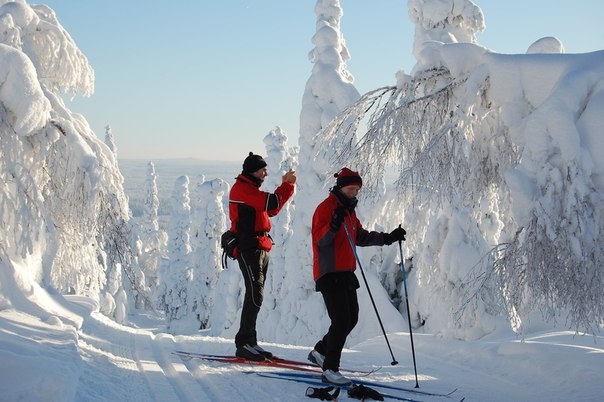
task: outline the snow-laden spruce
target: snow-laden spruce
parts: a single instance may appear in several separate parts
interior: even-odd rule
[[[158,215],[159,205],[159,201],[157,185],[157,177],[153,162],[147,163],[147,170],[145,182],[145,186],[143,215],[140,221],[138,233],[139,233],[138,249],[137,254],[141,270],[145,277],[145,281],[141,285],[146,289],[145,293],[149,295],[153,294],[158,285],[158,268],[162,259],[167,257],[167,244],[168,236],[166,232],[160,228]],[[153,302],[151,301],[144,306],[149,309],[154,307]]]
[[[192,291],[196,291],[195,302],[192,306],[192,310],[196,315],[199,324],[197,328],[206,329],[212,327],[210,320],[211,312],[216,302],[222,302],[222,292],[216,286],[219,279],[220,270],[219,266],[222,256],[220,245],[221,236],[227,228],[226,216],[223,204],[223,200],[228,194],[230,186],[223,179],[206,180],[202,174],[197,180],[194,196],[191,201],[193,213],[191,242],[193,250],[193,286]]]

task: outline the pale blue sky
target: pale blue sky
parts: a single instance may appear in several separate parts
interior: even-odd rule
[[[96,73],[95,92],[91,98],[78,97],[68,105],[72,111],[83,114],[99,137],[104,139],[105,125],[111,125],[120,158],[153,160],[180,157],[190,157],[208,160],[242,160],[249,150],[264,154],[263,137],[278,125],[288,134],[290,146],[297,145],[301,101],[305,85],[312,68],[307,56],[313,46],[311,39],[315,31],[314,0],[201,0],[161,2],[153,0],[48,0],[43,2],[55,10],[59,20],[88,58]],[[485,15],[486,30],[478,35],[478,43],[499,53],[523,53],[532,42],[544,36],[555,36],[563,42],[567,53],[581,53],[604,49],[604,0],[551,1],[547,0],[474,0]],[[395,72],[401,68],[409,72],[415,63],[412,51],[414,27],[407,15],[407,0],[340,0],[344,13],[341,26],[351,57],[347,64],[360,93],[386,85],[395,85]]]

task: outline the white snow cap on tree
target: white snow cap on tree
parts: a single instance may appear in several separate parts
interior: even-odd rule
[[[30,59],[22,52],[9,46],[0,44],[0,89],[0,101],[6,109],[11,124],[16,134],[23,136],[29,135],[42,127],[50,118],[50,103],[44,94],[37,77],[35,68]]]
[[[564,47],[561,41],[554,37],[545,37],[538,40],[531,44],[527,51],[527,54],[542,53],[565,53]]]
[[[77,46],[69,34],[58,21],[54,11],[45,5],[29,5],[22,1],[9,2],[0,0],[0,33],[0,39],[3,43],[21,51],[27,55],[32,62],[39,78],[47,87],[51,91],[55,93],[61,90],[74,95],[79,91],[87,97],[94,92],[94,72],[87,59]]]
[[[309,54],[309,60],[314,63],[320,66],[322,65],[329,66],[337,71],[343,81],[352,83],[355,80],[346,67],[345,62],[351,58],[347,48],[342,34],[340,30],[340,20],[343,14],[338,0],[318,0],[315,8],[315,12],[317,16],[316,33],[312,39],[315,47]]]
[[[433,67],[434,59],[434,47],[439,48],[442,44],[455,43],[476,43],[476,33],[485,30],[484,16],[481,9],[469,0],[442,0],[438,1],[428,0],[408,0],[408,13],[415,26],[415,31],[413,52],[418,61],[418,65],[425,69]]]
[[[0,100],[7,110],[11,124],[18,135],[28,135],[40,128],[50,119],[51,104],[44,94],[41,84],[55,94],[62,90],[73,95],[79,91],[84,95],[92,95],[94,88],[94,72],[86,58],[69,35],[57,20],[54,11],[47,6],[39,5],[30,6],[23,1],[13,1],[9,2],[0,0],[0,76]]]

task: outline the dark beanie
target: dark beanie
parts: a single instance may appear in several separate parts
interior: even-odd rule
[[[337,187],[341,188],[350,185],[354,184],[362,186],[362,180],[357,171],[353,171],[346,167],[343,167],[339,172],[333,175],[337,178],[336,183]]]
[[[249,152],[249,154],[244,161],[243,166],[243,171],[247,173],[252,173],[257,171],[267,166],[267,164],[262,156],[253,154],[253,152]]]

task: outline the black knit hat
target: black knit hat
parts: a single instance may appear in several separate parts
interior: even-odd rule
[[[249,154],[244,161],[243,166],[243,171],[247,173],[253,173],[267,166],[266,162],[262,156],[253,154],[253,152],[249,152]]]
[[[352,170],[344,166],[339,172],[333,175],[337,178],[336,183],[337,187],[341,188],[350,185],[354,184],[362,186],[362,180],[358,172]]]

